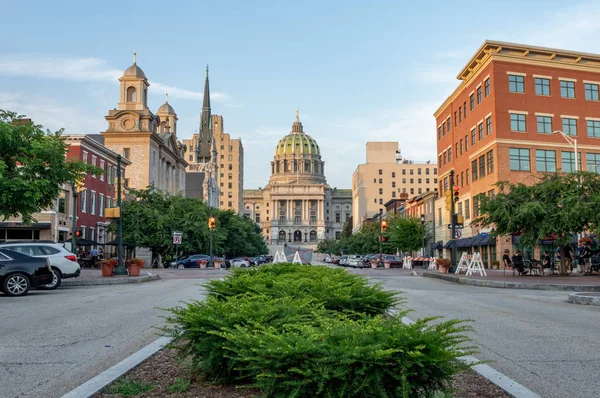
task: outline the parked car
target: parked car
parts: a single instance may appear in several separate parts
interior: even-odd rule
[[[352,255],[348,257],[347,262],[348,266],[355,267],[353,268],[358,268],[361,264],[362,266],[362,256],[358,255]]]
[[[339,257],[332,257],[331,260],[331,264],[339,265],[340,259]]]
[[[231,266],[234,267],[249,267],[250,265],[250,263],[244,258],[237,258],[230,260]]]
[[[76,255],[68,251],[62,244],[56,243],[32,242],[12,242],[0,244],[0,248],[9,250],[33,257],[48,259],[52,269],[53,278],[50,284],[37,287],[41,289],[53,290],[59,287],[63,278],[64,279],[79,277],[81,272],[80,265],[78,264]]]
[[[324,257],[324,262],[327,263],[331,263],[332,257],[328,255],[329,256]]]
[[[171,267],[180,269],[189,268],[200,268],[200,264],[197,262],[201,260],[210,261],[210,256],[202,254],[195,254],[186,257],[182,259],[175,261],[174,264],[171,261]]]
[[[51,284],[54,278],[54,274],[48,258],[44,258],[28,256],[15,251],[10,250],[0,249],[0,291],[9,296],[23,296],[27,294],[31,287],[38,287]]]
[[[348,256],[346,255],[342,255],[339,260],[339,265],[345,266],[349,265],[347,264]]]
[[[403,261],[401,257],[393,255],[383,255],[383,262],[389,262],[391,268],[402,268],[403,266]]]

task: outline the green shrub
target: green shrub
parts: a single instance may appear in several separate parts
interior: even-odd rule
[[[182,307],[170,309],[171,315],[166,318],[167,325],[161,330],[173,339],[170,346],[178,351],[180,358],[190,358],[192,371],[200,374],[217,383],[229,384],[249,381],[252,375],[239,372],[236,368],[240,358],[230,358],[228,350],[223,347],[226,341],[219,332],[228,331],[237,326],[250,331],[259,326],[268,326],[276,330],[282,330],[286,325],[293,324],[298,325],[314,322],[316,316],[329,316],[328,312],[319,305],[311,298],[296,299],[289,297],[274,298],[263,295],[243,295],[222,300],[210,296],[204,301],[193,301]]]
[[[191,382],[189,379],[185,379],[178,377],[170,387],[169,385],[169,392],[174,393],[183,393],[190,389]]]
[[[459,321],[450,321],[433,324],[434,318],[419,321],[409,326],[403,324],[399,317],[388,318],[377,316],[352,320],[344,317],[320,318],[317,323],[294,325],[282,330],[266,325],[250,329],[239,326],[232,330],[220,333],[228,342],[225,346],[243,367],[243,371],[256,376],[253,386],[260,389],[269,397],[433,397],[436,393],[449,391],[451,376],[470,367],[456,358],[474,352],[468,347],[459,350],[459,346],[469,340],[463,334],[471,329]]]
[[[288,297],[297,298],[312,297],[327,309],[337,311],[362,313],[370,315],[382,314],[387,310],[401,302],[396,292],[384,290],[381,284],[370,285],[367,278],[349,273],[345,270],[326,267],[294,264],[273,264],[254,269],[236,269],[222,280],[212,280],[206,284],[209,295],[222,299],[247,293],[260,294],[272,297]]]
[[[107,393],[110,394],[119,394],[123,396],[133,396],[142,394],[149,391],[155,387],[151,383],[147,383],[142,381],[133,381],[127,378],[123,378],[112,385],[108,388]]]

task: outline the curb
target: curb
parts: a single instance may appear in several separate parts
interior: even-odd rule
[[[61,397],[64,398],[90,398],[99,393],[108,386],[131,370],[145,361],[167,345],[171,340],[167,337],[161,337],[135,353],[103,372],[76,388]]]
[[[114,277],[99,279],[83,279],[77,280],[77,278],[69,279],[62,281],[61,286],[89,286],[108,285],[131,284],[135,284],[153,281],[161,279],[159,275],[144,275],[146,276],[132,277]]]
[[[445,274],[429,272],[422,272],[423,277],[435,278],[455,283],[475,286],[495,288],[521,289],[559,291],[596,292],[600,292],[600,285],[577,285],[561,284],[539,283],[515,282],[498,281],[490,280],[475,279]]]
[[[486,364],[478,364],[472,367],[475,372],[500,388],[509,395],[514,398],[542,398],[542,397],[528,389],[524,386],[500,372]],[[469,364],[479,362],[479,360],[473,356],[468,355],[458,358]],[[411,325],[415,323],[414,321],[407,317],[402,317],[402,322],[407,325]],[[397,310],[390,310],[391,314],[397,312]]]
[[[567,302],[575,304],[588,305],[600,306],[600,296],[595,296],[584,293],[570,293]]]

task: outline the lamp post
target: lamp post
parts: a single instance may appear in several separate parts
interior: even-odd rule
[[[420,218],[422,229],[422,255],[424,258],[425,254],[425,238],[424,233],[425,215],[423,214],[421,214]]]
[[[382,262],[382,227],[383,213],[383,209],[379,209],[379,262]]]
[[[579,171],[579,161],[578,148],[577,139],[573,138],[562,131],[560,130],[556,130],[551,133],[554,134],[558,133],[561,134],[566,141],[570,144],[570,146],[574,148],[575,159],[575,172]]]
[[[72,237],[71,242],[72,246],[71,249],[72,253],[76,254],[76,239],[77,217],[77,205],[78,187],[77,187],[75,182],[73,182],[72,185],[73,206],[72,215]]]
[[[122,236],[122,211],[121,207],[122,203],[121,195],[122,191],[121,161],[122,157],[119,153],[116,158],[117,160],[117,202],[119,210],[118,227],[118,247],[117,251],[118,255],[118,259],[117,266],[114,271],[114,275],[127,275],[127,271],[123,264],[122,253],[122,247],[123,243]]]

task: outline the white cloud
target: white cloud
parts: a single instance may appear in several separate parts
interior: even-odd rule
[[[88,82],[92,81],[116,83],[124,71],[110,67],[106,61],[98,58],[65,58],[31,54],[11,54],[0,56],[0,75],[45,78],[81,82]],[[203,92],[172,86],[158,82],[150,81],[151,87],[150,93],[164,95],[165,91],[175,98],[194,100],[203,100]],[[221,92],[211,92],[211,100],[222,103],[228,106],[237,106],[229,94]]]
[[[103,115],[99,114],[91,114],[81,108],[66,105],[58,102],[51,98],[37,97],[33,98],[10,92],[0,92],[0,109],[10,110],[25,115],[36,123],[42,125],[46,128],[52,131],[56,131],[62,128],[66,128],[65,134],[76,134],[103,131],[106,125]]]

